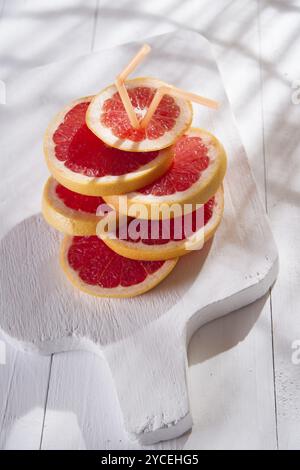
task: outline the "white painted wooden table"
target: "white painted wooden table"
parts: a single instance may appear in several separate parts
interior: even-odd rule
[[[6,80],[22,70],[151,35],[186,27],[205,34],[214,44],[217,59],[237,121],[261,194],[266,206],[280,253],[281,268],[278,280],[270,295],[244,309],[201,328],[192,339],[189,349],[189,371],[190,395],[194,424],[192,432],[178,439],[153,446],[166,449],[254,449],[300,449],[300,365],[292,361],[293,347],[300,338],[300,317],[297,310],[300,300],[299,210],[300,196],[299,160],[300,156],[299,123],[300,105],[293,104],[292,82],[300,78],[297,52],[300,46],[300,2],[273,0],[268,1],[190,0],[183,2],[173,0],[144,2],[120,0],[113,2],[106,0],[67,0],[29,1],[0,0],[0,79]],[[119,449],[138,448],[124,433],[118,402],[114,393],[109,371],[99,357],[79,352],[54,355],[50,358],[21,354],[6,344],[6,365],[0,365],[0,447],[4,449],[18,448],[37,449]]]

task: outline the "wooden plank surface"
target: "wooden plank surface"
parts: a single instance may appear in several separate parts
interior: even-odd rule
[[[91,49],[95,32],[95,25],[97,14],[97,0],[48,0],[41,2],[37,0],[4,0],[0,33],[0,78],[4,80],[25,69],[68,58],[68,57],[86,53]]]
[[[275,377],[279,449],[300,449],[300,364],[292,361],[294,341],[300,346],[300,318],[299,314],[300,296],[300,257],[299,252],[300,238],[299,234],[300,214],[299,210],[300,198],[300,168],[299,164],[300,150],[299,129],[300,103],[296,100],[300,89],[299,83],[300,73],[298,57],[300,45],[300,2],[285,2],[284,6],[279,2],[271,2],[270,8],[266,8],[260,1],[261,57],[263,125],[264,131],[264,148],[266,168],[267,200],[267,208],[277,243],[280,247],[280,274],[272,293],[272,301]],[[292,85],[298,80],[298,92]],[[274,32],[281,31],[280,37]]]
[[[121,412],[109,369],[104,360],[93,354],[80,352],[75,352],[71,354],[67,353],[54,356],[45,423],[42,449],[58,449],[65,448],[74,450],[79,449],[133,449],[142,447],[129,440],[124,430]],[[170,441],[168,445],[157,444],[156,448],[168,448],[172,449],[181,448],[185,441],[184,437]],[[57,435],[58,426],[63,430]]]
[[[97,49],[148,35],[165,32],[183,26],[195,29],[204,34],[214,43],[220,68],[245,146],[262,196],[268,203],[268,210],[281,254],[281,273],[272,295],[273,329],[269,302],[257,304],[204,327],[192,338],[189,355],[190,373],[190,392],[195,424],[192,434],[169,445],[188,448],[219,447],[252,447],[275,448],[277,432],[280,448],[300,448],[299,366],[292,363],[292,342],[300,338],[299,309],[299,233],[297,229],[299,221],[299,173],[297,164],[299,107],[291,104],[291,81],[300,78],[296,54],[299,26],[299,2],[255,1],[242,2],[222,0],[218,2],[198,1],[176,2],[172,0],[146,2],[101,0],[98,15],[93,2],[44,1],[42,8],[40,2],[29,1],[1,0],[0,5],[4,6],[2,18],[0,12],[0,78],[5,78],[19,70],[88,51],[94,45]],[[103,427],[106,407],[114,406],[108,379],[104,368],[84,353],[54,356],[55,373],[50,378],[49,396],[43,436],[43,448],[105,447],[126,446],[118,413],[114,408],[108,423]],[[47,395],[49,363],[35,365],[32,357],[27,356],[28,370],[24,369],[16,352],[8,347],[7,366],[0,366],[0,422],[2,426],[1,447],[16,447],[20,445],[37,448],[38,439],[26,440],[32,425],[22,427],[21,417],[28,412],[28,424],[33,422],[21,390],[32,382],[31,371],[41,366],[41,387],[30,406],[32,410]],[[89,394],[95,395],[103,382],[103,396],[94,420],[92,412],[95,403],[87,398],[87,392],[78,379],[78,391],[74,393],[63,378],[69,368],[90,382]],[[68,399],[72,396],[69,407],[80,425],[73,434],[66,415]],[[57,429],[63,424],[69,429],[63,440],[58,436]],[[207,379],[209,394],[201,394],[200,382]],[[260,428],[254,431],[252,416],[259,416]],[[278,430],[275,421],[274,385],[276,389]],[[287,147],[289,171],[281,156]],[[243,425],[247,408],[250,425]],[[42,15],[49,10],[56,11],[52,16]],[[275,363],[275,385],[273,381],[273,358]],[[18,430],[18,438],[14,438],[13,428]],[[272,352],[272,333],[274,333],[274,348]],[[26,36],[29,41],[22,51]],[[37,33],[41,42],[34,41]],[[76,39],[73,30],[80,35]]]
[[[0,372],[1,382],[0,389],[1,393],[0,410],[0,449],[39,449],[44,421],[45,409],[51,361],[50,357],[30,356],[17,351],[7,345],[6,358],[6,366],[1,366]]]

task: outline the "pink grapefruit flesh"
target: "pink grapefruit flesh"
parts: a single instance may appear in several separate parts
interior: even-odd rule
[[[138,243],[140,242],[146,245],[163,245],[175,240],[180,241],[185,239],[193,234],[209,222],[213,214],[215,202],[215,198],[213,197],[203,206],[189,214],[170,219],[140,221],[142,229],[139,238],[132,238],[128,229],[132,221],[138,219],[129,219],[125,233],[125,238],[123,229],[117,229],[117,237],[121,236],[132,243]],[[157,234],[157,237],[153,238],[151,234]]]
[[[151,289],[164,279],[176,265],[177,259],[165,261],[160,260],[156,261],[144,261],[132,260],[119,255],[112,250],[101,240],[96,236],[91,236],[87,237],[66,237],[63,242],[61,253],[61,263],[64,271],[69,279],[76,287],[88,293],[96,296],[119,297],[129,297],[141,294]]]
[[[101,197],[81,195],[66,188],[57,182],[54,178],[50,177],[44,187],[42,202],[42,212],[45,219],[49,224],[61,232],[70,235],[79,235],[86,236],[96,234],[96,229],[98,223],[104,215],[111,211],[109,207]],[[99,207],[101,212],[96,213]]]
[[[101,121],[104,126],[111,128],[113,134],[120,139],[128,139],[136,142],[140,142],[146,138],[154,140],[162,136],[173,128],[180,113],[180,109],[173,98],[166,94],[162,99],[148,125],[145,129],[136,129],[132,127],[119,94],[117,91],[113,96],[105,101],[102,110]],[[128,90],[129,97],[139,120],[142,118],[150,105],[156,91],[154,87],[138,86]]]
[[[86,123],[86,113],[93,97],[86,97],[75,101],[62,110],[50,124],[46,132],[44,142],[44,152],[49,169],[55,179],[66,188],[78,193],[90,196],[97,196],[123,194],[135,190],[148,184],[160,177],[169,167],[172,161],[172,152],[168,149],[145,152],[129,151],[113,148],[98,137],[89,129]]]
[[[145,152],[164,149],[171,146],[191,125],[193,114],[191,102],[182,98],[172,96],[168,94],[164,95],[147,126],[134,128],[131,124],[121,98],[114,84],[104,89],[93,98],[87,111],[86,118],[87,125],[93,133],[110,146],[127,151],[140,152]],[[138,122],[144,118],[158,89],[167,84],[152,77],[141,77],[126,81],[125,86]]]
[[[105,204],[105,201],[99,196],[88,196],[80,194],[70,190],[59,184],[57,184],[55,190],[57,197],[63,202],[65,206],[71,209],[92,214],[96,214],[97,209],[101,204]]]
[[[153,260],[170,259],[185,255],[195,250],[200,250],[207,241],[213,237],[222,219],[224,204],[224,198],[222,186],[220,187],[214,196],[205,203],[192,212],[187,213],[170,219],[151,220],[127,218],[125,220],[121,217],[116,231],[109,232],[101,229],[101,223],[97,228],[97,234],[113,250],[123,256],[133,259]],[[107,220],[103,219],[105,228]]]
[[[108,247],[96,236],[90,237],[74,237],[72,245],[69,249],[68,254],[68,261],[73,270],[78,272],[79,277],[86,283],[92,285],[97,285],[107,288],[114,288],[118,286],[128,287],[143,282],[149,274],[153,274],[163,265],[163,261],[150,262],[129,260],[116,254]]]
[[[174,157],[173,162],[166,174],[161,177],[156,181],[137,191],[145,195],[162,196],[171,195],[177,192],[185,191],[198,181],[201,176],[202,172],[208,168],[210,160],[208,149],[200,137],[189,137],[185,134],[173,145]]]
[[[163,210],[176,206],[181,210],[186,204],[191,204],[190,212],[195,209],[197,204],[204,204],[215,194],[222,183],[226,170],[227,161],[225,152],[219,141],[212,134],[202,129],[192,128],[176,141],[171,148],[173,159],[169,169],[155,181],[126,195],[127,206],[120,204],[120,200],[114,196],[103,197],[107,203],[113,206],[116,210],[129,216],[152,219],[169,218],[174,216]],[[138,215],[137,207],[146,208],[142,215]],[[178,210],[177,214],[186,213],[187,211]]]
[[[86,112],[90,102],[88,101],[76,105],[67,113],[64,120],[58,127],[53,136],[53,140],[55,144],[55,154],[57,159],[64,162],[65,166],[74,172],[93,177],[98,177],[110,175],[117,176],[123,175],[134,171],[150,162],[158,156],[158,151],[138,153],[134,152],[126,152],[108,146],[90,131],[86,124],[85,120]]]

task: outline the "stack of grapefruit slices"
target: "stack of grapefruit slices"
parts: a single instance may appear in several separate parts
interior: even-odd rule
[[[148,123],[145,127],[135,128],[131,123],[116,85],[112,85],[95,96],[84,97],[73,102],[60,112],[47,129],[44,142],[44,152],[51,175],[44,188],[42,211],[47,222],[65,235],[61,245],[61,265],[69,280],[80,289],[95,296],[130,297],[144,293],[158,284],[172,271],[180,257],[202,247],[203,243],[213,236],[221,220],[223,211],[223,196],[222,183],[226,168],[226,155],[220,142],[211,134],[203,129],[191,128],[192,116],[191,101],[165,93]],[[140,78],[126,82],[129,99],[139,121],[143,119],[161,82],[150,78]]]

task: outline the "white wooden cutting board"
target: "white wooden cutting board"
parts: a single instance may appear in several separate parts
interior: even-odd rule
[[[222,105],[219,112],[196,106],[193,125],[204,127],[215,134],[223,143],[227,152],[229,164],[225,182],[225,209],[224,218],[215,238],[200,252],[193,252],[180,260],[172,274],[156,289],[140,297],[127,300],[96,299],[77,291],[67,281],[59,268],[58,257],[60,235],[46,225],[39,214],[41,193],[47,172],[42,153],[42,136],[49,119],[65,104],[78,97],[92,94],[113,81],[115,76],[129,60],[140,45],[136,43],[31,70],[6,84],[7,104],[0,106],[1,152],[0,168],[1,180],[0,192],[1,214],[0,273],[1,286],[0,301],[0,330],[6,338],[25,351],[44,354],[75,349],[87,349],[103,356],[108,362],[117,391],[124,418],[124,426],[132,438],[144,443],[152,443],[180,435],[192,426],[186,380],[186,349],[190,337],[201,325],[255,300],[264,294],[274,281],[277,273],[277,252],[269,226],[229,105],[210,45],[207,40],[195,33],[181,31],[148,39],[153,49],[147,62],[140,67],[138,75],[152,75],[186,89],[219,100]]]

